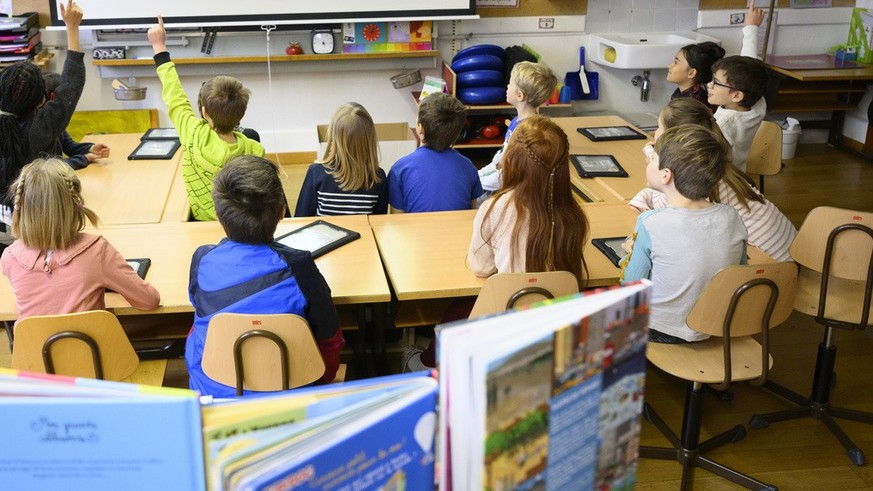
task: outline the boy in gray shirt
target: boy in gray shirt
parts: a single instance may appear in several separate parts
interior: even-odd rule
[[[686,327],[685,318],[705,286],[718,270],[730,265],[745,264],[747,232],[740,218],[731,206],[707,201],[711,190],[724,175],[726,165],[730,165],[730,148],[725,141],[710,130],[697,125],[679,125],[664,132],[656,141],[654,151],[647,158],[646,174],[648,186],[667,195],[668,207],[645,212],[638,217],[633,237],[633,249],[623,261],[623,281],[649,278],[653,283],[650,307],[649,340],[655,342],[677,343],[699,341],[709,337]]]

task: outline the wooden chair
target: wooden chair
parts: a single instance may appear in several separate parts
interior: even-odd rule
[[[749,155],[746,164],[746,173],[759,175],[759,190],[764,193],[764,176],[775,175],[781,171],[782,165],[782,129],[777,123],[764,120],[760,125],[751,144]]]
[[[315,382],[324,375],[325,365],[307,322],[304,318],[291,314],[251,314],[219,313],[210,320],[203,353],[202,366],[204,373],[212,379],[229,386],[235,386],[238,397],[243,394],[243,390],[258,391],[276,391],[299,387]],[[343,381],[345,373],[345,365],[341,365],[334,382]]]
[[[488,278],[483,285],[477,298],[469,317],[474,318],[484,315],[506,311],[515,307],[579,292],[577,279],[573,274],[566,271],[538,273],[508,273],[496,274]]]
[[[819,207],[810,211],[790,248],[790,254],[800,267],[798,293],[794,309],[811,316],[825,329],[823,342],[819,343],[811,395],[807,398],[773,382],[765,383],[765,388],[795,404],[796,408],[752,417],[749,424],[753,428],[765,428],[771,423],[807,416],[819,418],[844,446],[851,461],[859,466],[865,463],[865,455],[832,418],[837,417],[873,425],[873,413],[834,407],[829,404],[836,356],[835,329],[865,329],[870,325],[871,295],[873,288],[873,213],[826,207]]]
[[[12,355],[12,368],[39,373],[53,373],[70,376],[92,378],[160,386],[166,370],[167,360],[140,361],[116,316],[110,312],[101,310],[69,314],[27,317],[18,321],[15,328],[15,339]]]
[[[151,128],[158,127],[159,122],[157,109],[102,110],[88,111],[75,111],[67,127],[68,132],[74,140],[81,141],[88,134],[137,133],[141,133]]]
[[[705,457],[705,453],[723,444],[742,440],[747,434],[742,423],[700,443],[703,398],[705,384],[716,384],[717,390],[726,389],[732,382],[747,381],[760,385],[766,381],[772,361],[769,351],[769,329],[784,322],[791,313],[797,282],[797,267],[790,261],[760,265],[732,266],[720,270],[706,286],[686,319],[687,327],[712,337],[700,342],[677,344],[647,343],[647,358],[651,364],[672,375],[688,381],[681,435],[677,436],[647,402],[644,406],[644,415],[672,444],[671,448],[640,447],[640,457],[679,461],[682,466],[681,489],[686,490],[693,481],[693,467],[701,467],[748,489],[771,489],[775,488]],[[760,335],[760,344],[754,337]]]

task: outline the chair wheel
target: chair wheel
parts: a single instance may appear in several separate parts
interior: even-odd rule
[[[756,429],[761,429],[769,427],[769,423],[763,416],[757,415],[753,415],[749,421],[749,427]]]
[[[865,456],[862,450],[856,448],[853,449],[847,450],[847,454],[851,461],[857,466],[861,466],[865,464]]]
[[[650,413],[652,410],[651,406],[648,403],[644,403],[643,411],[643,415],[648,422],[650,423],[654,423],[653,418]]]

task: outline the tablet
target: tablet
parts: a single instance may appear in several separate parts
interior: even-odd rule
[[[608,141],[623,140],[646,139],[650,138],[646,135],[641,133],[629,126],[607,126],[601,127],[577,128],[577,131],[588,138],[593,141]]]
[[[314,259],[360,237],[360,233],[321,220],[317,220],[307,225],[276,238],[276,242],[291,248],[310,251]]]
[[[179,140],[159,140],[149,139],[147,140],[142,140],[136,148],[128,157],[129,160],[164,160],[171,159],[180,146]]]
[[[612,155],[571,155],[571,160],[579,175],[584,178],[599,177],[628,177],[627,173]]]
[[[616,267],[620,267],[619,264],[621,260],[627,253],[622,249],[622,244],[628,237],[612,237],[610,238],[596,238],[591,240],[592,244],[604,254]]]
[[[178,140],[179,136],[177,130],[173,127],[168,128],[151,128],[146,131],[141,138],[141,140]]]

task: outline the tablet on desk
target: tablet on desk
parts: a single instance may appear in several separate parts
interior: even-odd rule
[[[288,247],[300,250],[306,250],[311,252],[314,259],[360,237],[360,233],[321,220],[317,220],[307,225],[276,238],[275,241]]]
[[[592,244],[605,255],[616,267],[620,267],[619,265],[622,258],[627,253],[622,249],[622,244],[628,237],[612,237],[610,238],[598,238],[592,239]]]
[[[612,155],[571,155],[571,160],[579,175],[584,178],[599,177],[628,177],[627,173]]]
[[[171,159],[180,146],[179,140],[142,140],[136,148],[128,157],[129,160],[164,160]]]
[[[151,128],[146,131],[141,138],[141,140],[179,140],[179,135],[175,127],[171,127],[169,128]]]
[[[629,126],[606,126],[602,127],[577,128],[577,132],[596,142],[605,141],[648,139],[648,136],[641,133]]]

